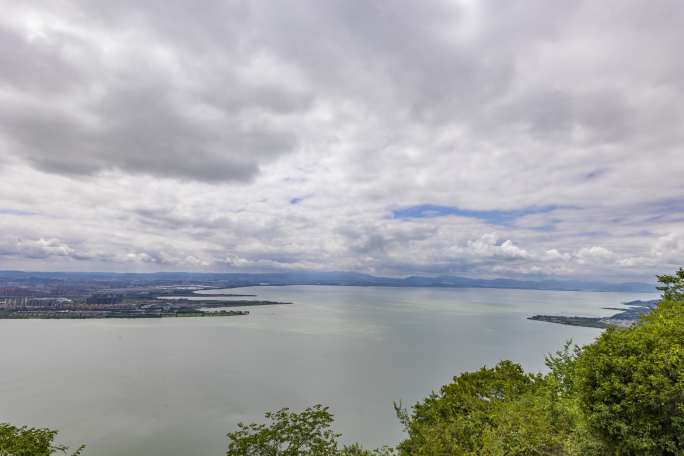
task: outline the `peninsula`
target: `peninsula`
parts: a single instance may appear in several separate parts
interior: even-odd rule
[[[603,309],[620,310],[620,312],[609,317],[594,317],[572,316],[546,315],[536,315],[527,318],[530,320],[541,321],[566,325],[598,328],[621,327],[628,327],[633,325],[642,315],[651,311],[657,304],[659,300],[651,300],[647,301],[636,300],[624,303],[624,305],[629,307],[625,309],[609,307]]]

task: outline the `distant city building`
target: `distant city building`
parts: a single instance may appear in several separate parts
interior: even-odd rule
[[[123,300],[123,296],[118,294],[96,294],[89,296],[86,300],[87,304],[101,305],[120,304]]]

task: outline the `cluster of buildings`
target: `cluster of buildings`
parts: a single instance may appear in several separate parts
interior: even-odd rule
[[[43,297],[21,296],[0,296],[0,308],[5,309],[37,308],[49,308],[58,309],[67,307],[73,305],[73,300],[63,297]]]

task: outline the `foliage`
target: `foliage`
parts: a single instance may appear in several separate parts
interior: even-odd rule
[[[395,448],[385,447],[379,449],[367,450],[363,448],[357,444],[352,444],[354,445],[346,446],[339,452],[340,456],[396,456]]]
[[[337,454],[338,448],[337,440],[339,436],[330,429],[334,418],[327,408],[317,405],[306,409],[300,413],[291,412],[286,408],[273,412],[266,413],[266,418],[271,422],[269,425],[252,423],[247,425],[240,422],[238,431],[228,433],[229,445],[227,456],[276,455],[290,456],[307,455],[324,456]]]
[[[48,456],[58,454],[68,454],[69,449],[64,446],[54,444],[54,439],[57,435],[57,431],[41,428],[17,427],[4,423],[0,423],[0,456]],[[72,456],[79,456],[82,452],[85,446],[82,446],[70,455]]]
[[[338,441],[340,435],[332,431],[333,416],[327,407],[316,405],[299,413],[293,412],[286,408],[273,412],[269,412],[264,415],[271,422],[267,424],[247,424],[239,423],[237,431],[228,434],[229,444],[226,456],[375,456],[388,456],[392,454],[392,449],[385,449],[369,451],[363,449],[357,444],[340,448]]]
[[[588,429],[582,415],[575,392],[575,374],[578,351],[569,347],[548,359],[551,372],[544,377],[525,374],[519,366],[506,361],[491,369],[484,368],[476,372],[466,373],[454,378],[454,382],[442,388],[439,395],[434,394],[414,407],[412,416],[399,408],[398,413],[410,436],[399,445],[400,455],[488,455],[492,456],[517,455],[573,455],[604,454],[604,447]]]
[[[552,354],[545,356],[545,365],[550,369],[547,379],[559,395],[565,397],[570,396],[574,392],[576,380],[576,361],[582,353],[582,348],[572,343],[572,341],[568,341],[561,349]]]
[[[643,318],[640,324],[628,330],[610,329],[601,335],[597,341],[586,348],[579,362],[579,399],[590,428],[615,455],[684,455],[684,302],[662,301],[651,314]]]
[[[398,407],[398,414],[409,435],[399,446],[400,455],[488,455],[492,456],[517,455],[573,455],[590,454],[597,449],[597,444],[584,430],[573,392],[575,362],[581,351],[568,343],[564,349],[546,359],[552,372],[545,376],[528,374],[518,365],[505,360],[493,368],[484,368],[455,377],[453,383],[443,387],[439,394],[433,394],[424,401],[414,406],[412,415]]]
[[[663,299],[673,301],[684,301],[684,268],[681,268],[672,275],[662,275],[656,276],[661,285],[656,288],[661,291]]]

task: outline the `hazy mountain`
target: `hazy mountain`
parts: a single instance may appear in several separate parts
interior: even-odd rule
[[[444,276],[432,277],[412,276],[401,278],[380,277],[352,272],[289,272],[267,273],[197,273],[175,272],[145,273],[73,272],[44,272],[0,271],[0,280],[5,281],[34,283],[42,281],[93,282],[111,285],[136,285],[170,283],[199,283],[230,287],[262,285],[316,285],[414,287],[535,289],[549,290],[633,292],[654,292],[656,287],[652,284],[636,282],[616,283],[553,279],[538,280],[492,279],[477,279],[454,276]]]

